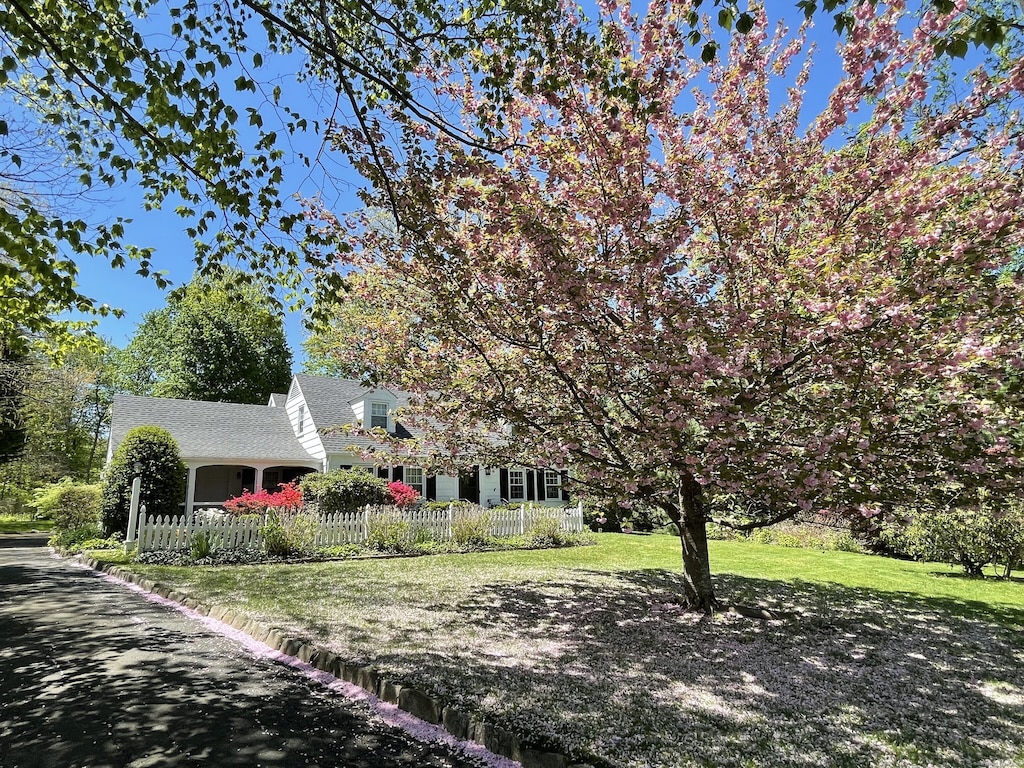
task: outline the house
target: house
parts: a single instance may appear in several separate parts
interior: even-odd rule
[[[324,472],[340,468],[363,468],[385,479],[400,480],[415,488],[427,500],[466,500],[486,506],[518,501],[560,506],[568,501],[563,472],[522,467],[470,467],[457,476],[430,474],[423,468],[409,463],[385,466],[366,460],[360,450],[379,444],[370,436],[338,429],[347,426],[378,427],[397,437],[413,437],[412,433],[394,417],[399,407],[407,402],[407,394],[383,388],[368,388],[353,380],[301,374],[294,376],[288,394],[272,394],[266,406],[119,395],[114,397],[107,462],[129,430],[140,425],[155,425],[166,429],[175,439],[188,470],[185,510],[217,506],[248,489],[261,488],[272,490],[311,471]]]

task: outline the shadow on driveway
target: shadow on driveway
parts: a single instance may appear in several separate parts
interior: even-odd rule
[[[479,762],[441,746],[420,744],[399,731],[367,719],[361,708],[269,660],[254,658],[238,646],[178,614],[107,584],[89,571],[76,569],[23,541],[20,547],[4,541],[0,553],[0,765],[5,768],[125,766],[159,768],[174,766],[348,766],[354,768],[385,766],[477,766]]]

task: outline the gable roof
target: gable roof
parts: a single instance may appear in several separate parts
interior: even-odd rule
[[[110,434],[110,452],[114,451],[131,428],[144,425],[154,425],[164,428],[175,438],[183,459],[203,457],[222,459],[300,461],[309,462],[315,460],[301,445],[295,435],[284,408],[253,405],[120,395],[114,396]]]
[[[352,404],[371,392],[385,388],[365,386],[356,380],[331,378],[298,373],[294,378],[305,400],[307,409],[316,427],[320,432],[325,451],[329,454],[347,452],[349,448],[365,449],[372,447],[380,448],[380,442],[373,437],[339,432],[322,432],[335,427],[354,425],[357,420]],[[402,424],[396,422],[395,436],[402,438],[410,438],[414,435]],[[408,396],[404,393],[388,390],[395,396],[398,408],[408,404]]]

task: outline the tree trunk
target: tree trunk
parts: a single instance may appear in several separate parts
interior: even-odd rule
[[[710,614],[717,610],[720,606],[714,594],[710,568],[706,529],[706,518],[700,486],[690,474],[684,474],[680,479],[678,494],[678,504],[675,510],[669,509],[669,516],[678,528],[681,544],[684,575],[684,592],[687,608]]]

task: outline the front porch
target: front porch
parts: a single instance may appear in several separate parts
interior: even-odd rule
[[[273,492],[283,483],[289,483],[310,472],[318,471],[320,467],[312,463],[304,465],[285,465],[267,462],[251,462],[243,464],[215,464],[187,462],[188,472],[185,511],[189,517],[196,509],[220,507],[229,499],[239,496],[247,490],[255,492],[261,489]]]

